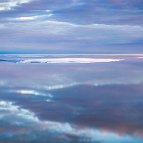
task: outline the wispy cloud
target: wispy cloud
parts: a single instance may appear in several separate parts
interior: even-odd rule
[[[19,17],[15,18],[15,20],[24,21],[35,20],[39,17],[37,16],[29,16],[25,17]]]
[[[143,27],[139,25],[117,25],[111,24],[113,25],[105,24],[79,24],[68,22],[53,20],[46,20],[47,16],[29,16],[27,17],[18,17],[13,19],[13,21],[7,23],[3,23],[4,27],[3,29],[3,25],[0,29],[2,30],[1,35],[3,35],[1,41],[2,39],[1,43],[3,43],[3,47],[6,49],[18,48],[19,46],[19,50],[24,48],[26,50],[33,48],[41,50],[47,50],[47,51],[51,49],[56,50],[59,46],[59,50],[64,50],[68,49],[70,53],[70,47],[77,50],[81,51],[84,49],[88,51],[94,47],[94,52],[99,45],[108,47],[109,44],[117,44],[115,45],[130,43],[135,42],[142,39],[143,37]],[[9,43],[12,42],[13,47],[9,46],[8,45],[7,38],[5,38],[9,35],[13,35],[9,41]],[[88,42],[89,44],[87,49],[83,48],[83,47],[84,42],[85,43],[84,48]],[[62,43],[62,46],[59,45]]]
[[[50,13],[49,14],[41,15],[28,16],[18,17],[16,17],[8,20],[15,21],[29,21],[38,20],[42,20],[50,17],[54,14]]]

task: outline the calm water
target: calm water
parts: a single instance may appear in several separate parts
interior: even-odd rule
[[[62,55],[0,55],[0,143],[143,143],[143,55]]]

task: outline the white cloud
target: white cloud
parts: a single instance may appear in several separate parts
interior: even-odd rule
[[[23,21],[30,21],[37,20],[43,18],[45,18],[50,17],[54,14],[50,13],[49,14],[41,15],[29,16],[17,17],[13,19],[10,20]]]
[[[35,20],[39,17],[37,16],[31,16],[27,17],[19,17],[15,18],[15,20],[24,21]]]
[[[124,60],[122,59],[104,59],[90,58],[57,58],[53,59],[55,58],[49,59],[51,58],[42,59],[38,58],[40,59],[29,59],[18,62],[19,63],[36,63],[34,62],[39,63],[97,63],[101,62],[99,63],[114,62],[118,62]]]
[[[47,94],[40,92],[39,92],[35,90],[27,90],[24,89],[20,90],[13,91],[15,90],[13,90],[9,92],[13,92],[24,95],[31,95],[34,96],[32,95],[37,96],[43,96],[51,98],[54,96],[51,94]]]
[[[77,85],[79,83],[74,82],[70,84],[67,84],[63,85],[65,84],[54,85],[44,86],[43,88],[47,90],[53,90],[62,89],[67,87],[71,87]]]
[[[12,10],[11,9],[20,5],[26,3],[30,2],[32,0],[8,0],[0,2],[0,11],[8,10]]]
[[[37,122],[40,120],[34,115],[35,114],[29,111],[30,110],[23,109],[18,106],[13,104],[12,102],[4,101],[0,101],[0,119],[7,118],[9,116],[14,117],[12,116],[16,116],[24,119],[29,120],[33,122]]]
[[[33,95],[43,95],[43,93],[40,93],[34,90],[17,90],[16,92],[20,94],[25,94],[30,95],[28,94]]]

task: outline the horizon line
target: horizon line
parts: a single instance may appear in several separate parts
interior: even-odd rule
[[[97,54],[99,53],[93,54],[84,54],[80,53],[82,54],[78,53],[73,53],[75,54],[71,53],[72,54],[69,53],[65,54],[67,53],[63,54],[59,53],[60,54],[46,53],[47,54],[41,53],[0,53],[0,55],[143,55],[143,53],[139,54],[140,53],[136,53],[132,54],[134,53],[130,54],[131,53],[125,54],[113,54],[115,53],[111,54]]]

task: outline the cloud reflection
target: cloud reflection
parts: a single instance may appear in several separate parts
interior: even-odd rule
[[[1,83],[0,90],[0,142],[16,143],[14,142],[27,143],[31,142],[40,143],[56,143],[54,142],[63,143],[116,143],[141,143],[143,139],[143,117],[142,113],[143,109],[143,72],[142,59],[138,59],[143,55],[97,55],[33,55],[25,55],[21,56],[17,55],[6,55],[1,56],[0,69],[0,79]],[[103,62],[89,64],[85,63],[83,64],[79,63],[73,64],[69,63],[63,64],[30,64],[16,63],[17,61],[21,61],[29,59],[44,59],[61,58],[70,60],[75,58],[92,59],[124,59],[123,61],[103,63]]]
[[[78,138],[77,142],[102,142],[111,143],[116,141],[119,142],[123,143],[128,142],[132,143],[137,142],[142,142],[143,140],[140,138],[134,137],[127,135],[119,135],[115,133],[100,130],[96,129],[92,128],[94,129],[83,128],[76,126],[74,126],[68,123],[64,123],[48,121],[43,121],[38,118],[34,113],[26,109],[24,109],[19,106],[14,104],[14,103],[7,101],[0,101],[0,114],[1,112],[0,120],[1,122],[6,121],[9,126],[7,129],[8,131],[9,129],[9,127],[13,125],[17,126],[18,128],[13,129],[13,132],[11,132],[11,140],[13,137],[13,135],[19,136],[20,134],[24,134],[28,132],[30,134],[35,134],[38,130],[39,134],[41,131],[48,132],[46,133],[50,132],[54,134],[55,135],[55,139],[59,134],[61,134],[67,138],[69,137],[67,136],[75,136]],[[68,142],[70,143],[71,140],[70,137]],[[37,138],[36,139],[38,142],[39,140],[38,138]],[[42,139],[40,139],[41,140],[42,142]]]
[[[41,58],[37,59],[29,59],[18,62],[19,63],[100,63],[104,62],[102,63],[106,62],[104,63],[109,62],[118,62],[124,60],[122,59],[102,59],[88,58],[55,58],[49,59],[51,58],[44,59],[40,59]]]

